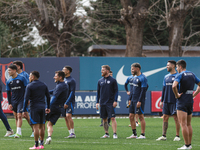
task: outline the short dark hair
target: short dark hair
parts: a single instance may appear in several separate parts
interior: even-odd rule
[[[167,61],[172,64],[176,67],[176,61],[172,60]]]
[[[17,60],[12,63],[19,66],[20,66],[21,69],[23,69],[23,62],[19,60]]]
[[[13,69],[11,70],[16,70],[17,72],[17,66],[12,64],[7,68]]]
[[[55,71],[55,73],[57,73],[59,77],[62,77],[63,81],[65,77],[65,73],[62,71]]]
[[[70,66],[66,66],[64,67],[70,71],[71,74],[72,70],[72,67]]]
[[[130,66],[132,67],[136,67],[140,69],[141,71],[141,65],[138,63],[134,63]]]
[[[108,65],[103,65],[100,67],[104,68],[110,72],[110,66]]]
[[[40,76],[39,72],[37,71],[32,71],[31,74],[33,75],[38,79]]]
[[[184,70],[186,67],[186,62],[184,60],[181,60],[177,61],[176,65],[177,63],[177,65],[182,67]]]

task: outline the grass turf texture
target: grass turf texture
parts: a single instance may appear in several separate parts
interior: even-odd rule
[[[63,138],[69,135],[65,122],[63,118],[59,119],[55,126],[53,127],[54,131],[52,137],[52,141],[50,145],[44,145],[45,149],[50,150],[64,150],[62,149],[71,150],[98,150],[102,149],[125,150],[130,150],[134,149],[139,150],[174,150],[184,145],[184,142],[181,131],[180,132],[181,141],[175,143],[173,140],[175,136],[175,125],[174,121],[172,117],[170,117],[169,122],[166,141],[155,141],[158,137],[162,136],[162,119],[160,118],[146,117],[146,139],[126,139],[126,137],[130,136],[132,133],[131,127],[128,127],[129,123],[129,118],[116,118],[117,122],[117,131],[118,139],[113,139],[112,136],[113,132],[111,127],[109,128],[110,138],[106,139],[100,139],[100,137],[104,135],[104,131],[103,127],[99,127],[100,123],[100,118],[92,119],[94,118],[86,119],[74,119],[76,138],[74,139],[69,139]],[[8,137],[2,137],[5,135],[6,131],[2,121],[0,121],[0,146],[2,150],[27,150],[34,145],[34,138],[30,137],[31,133],[31,129],[28,124],[26,120],[23,120],[22,131],[22,138],[17,139]],[[200,117],[193,117],[192,120],[193,133],[192,148],[194,150],[200,150]],[[15,123],[15,119],[8,119],[9,122],[13,130],[16,131]],[[141,130],[141,126],[137,127],[137,133],[139,137]],[[47,136],[47,130],[45,136],[45,141]]]

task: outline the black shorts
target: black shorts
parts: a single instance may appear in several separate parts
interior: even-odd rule
[[[177,110],[180,110],[187,113],[189,115],[191,115],[193,111],[193,103],[187,103],[185,104],[177,104]]]
[[[100,117],[104,119],[109,118],[115,117],[115,109],[112,104],[108,104],[106,105],[102,105],[100,108]]]
[[[175,115],[176,113],[176,103],[163,103],[163,114],[168,115]]]
[[[31,125],[38,124],[45,124],[45,109],[30,109],[30,123]]]
[[[23,101],[21,101],[17,103],[12,103],[13,111],[16,113],[22,113],[23,111]]]
[[[55,125],[61,114],[61,112],[60,111],[56,111],[55,113],[55,111],[51,111],[50,113],[46,115],[46,120],[51,122],[51,123]]]
[[[66,110],[66,114],[69,113],[73,115],[74,113],[74,104],[70,103],[68,106],[68,108]]]
[[[129,108],[129,113],[136,114],[144,114],[144,110],[145,102],[141,102],[141,105],[138,109],[137,106],[137,102],[134,102],[132,100]]]

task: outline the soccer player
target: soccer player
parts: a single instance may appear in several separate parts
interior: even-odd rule
[[[66,102],[65,101],[64,107],[66,110],[66,114],[65,121],[68,129],[69,135],[70,136],[64,138],[76,138],[75,132],[74,129],[74,122],[72,118],[73,112],[74,114],[75,98],[76,82],[74,78],[72,77],[71,76],[72,68],[69,66],[65,66],[62,71],[65,73],[65,77],[64,79],[65,83],[69,86],[69,95]]]
[[[59,118],[62,112],[63,107],[68,95],[69,88],[67,84],[66,85],[64,81],[65,73],[62,71],[56,71],[54,77],[55,81],[57,84],[53,91],[51,91],[50,94],[53,92],[53,96],[50,105],[50,109],[51,111],[48,115],[47,113],[46,120],[48,121],[47,125],[48,133],[48,138],[46,140],[45,144],[50,144],[52,140],[51,138],[53,131],[53,127]]]
[[[172,90],[172,85],[176,75],[177,75],[176,68],[176,61],[172,60],[169,60],[167,64],[167,70],[169,73],[164,78],[163,83],[162,96],[160,104],[160,108],[163,109],[163,135],[156,140],[158,141],[163,140],[167,140],[166,135],[168,127],[168,123],[169,115],[173,115],[174,121],[175,121],[176,129],[176,135],[174,139],[174,141],[180,141],[179,133],[180,129],[180,125],[178,121],[176,110],[176,99],[174,94]]]
[[[30,149],[44,149],[43,143],[45,131],[44,132],[45,120],[45,109],[46,105],[45,100],[45,95],[47,99],[47,104],[46,113],[49,113],[50,111],[49,107],[50,103],[50,95],[46,84],[38,80],[40,76],[39,72],[37,71],[32,71],[30,74],[29,78],[30,84],[27,85],[25,94],[24,99],[23,112],[23,116],[26,115],[27,115],[26,110],[28,102],[29,100],[30,102],[30,116],[31,120],[30,124],[32,124],[34,129],[34,134],[35,144],[34,146],[29,148]],[[39,147],[38,141],[39,135],[40,137],[40,145]]]
[[[12,110],[16,121],[17,131],[15,135],[14,134],[14,138],[18,138],[22,137],[21,128],[22,124],[22,120],[23,102],[24,98],[25,88],[27,85],[27,81],[24,77],[17,74],[17,67],[14,65],[10,65],[8,68],[8,72],[9,76],[12,76],[7,80],[6,84],[7,96],[9,104],[9,109]]]
[[[28,84],[29,82],[29,76],[27,72],[23,71],[23,62],[19,60],[17,60],[12,63],[17,66],[17,73],[22,76],[24,76],[24,77],[27,81]],[[24,112],[25,113],[27,114],[23,116],[25,117],[25,118],[31,127],[32,129],[32,133],[30,137],[34,137],[34,135],[33,126],[31,125],[30,124],[29,109],[30,107],[29,104],[26,110],[28,111]]]
[[[183,60],[179,60],[176,64],[176,68],[179,74],[177,74],[173,83],[172,88],[176,98],[177,98],[177,113],[178,119],[180,123],[182,131],[182,134],[184,139],[185,145],[177,149],[192,149],[191,140],[192,142],[192,128],[191,123],[193,108],[193,97],[195,97],[200,91],[200,79],[196,77],[196,75],[190,71],[187,71],[186,68],[186,62]],[[193,94],[194,85],[196,84],[198,85],[196,90]]]
[[[131,72],[133,76],[135,76],[131,82],[132,82],[133,86],[131,98],[131,101],[129,101],[130,105],[129,110],[129,116],[130,122],[132,129],[133,134],[129,137],[127,137],[127,139],[134,138],[141,139],[145,139],[145,128],[146,124],[144,118],[144,108],[145,102],[146,92],[148,88],[147,79],[144,74],[142,74],[140,70],[141,70],[141,65],[138,63],[133,63],[131,66]],[[141,124],[141,134],[138,138],[137,136],[136,129],[135,114],[138,114]]]
[[[4,137],[7,137],[14,134],[13,130],[11,128],[5,115],[3,112],[1,104],[2,99],[3,101],[2,90],[2,81],[0,78],[0,118],[3,122],[5,127],[6,127],[7,131]]]
[[[130,103],[133,92],[133,80],[134,76],[132,75],[128,77],[126,81],[124,86],[127,94],[128,95],[128,99],[129,103],[128,104],[128,108],[130,105]],[[139,118],[137,113],[136,115],[135,113],[136,125],[137,126],[139,126],[138,118]],[[128,89],[128,84],[130,84],[130,92]],[[131,125],[128,126],[131,127]]]
[[[110,137],[108,131],[109,125],[108,127],[108,122],[107,118],[111,118],[112,123],[113,135],[113,139],[117,139],[117,123],[115,119],[115,108],[117,105],[118,92],[118,88],[117,83],[115,79],[109,75],[110,69],[111,68],[107,65],[103,65],[101,68],[102,77],[103,78],[99,79],[97,87],[97,94],[96,109],[98,109],[99,103],[100,100],[100,117],[103,118],[103,126],[105,131],[105,135],[104,135],[100,138],[108,138]]]

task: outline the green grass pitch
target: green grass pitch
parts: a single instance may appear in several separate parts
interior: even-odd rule
[[[68,136],[68,131],[63,118],[60,118],[54,127],[54,131],[52,137],[52,141],[50,145],[44,145],[46,150],[104,150],[108,149],[113,150],[166,150],[175,150],[180,147],[184,145],[184,143],[181,131],[180,132],[181,141],[177,142],[174,142],[173,139],[175,136],[175,125],[174,120],[170,116],[168,129],[167,134],[167,141],[156,141],[156,139],[162,135],[162,119],[160,118],[146,117],[146,139],[126,139],[126,137],[130,136],[132,133],[131,127],[128,127],[129,123],[129,119],[125,117],[120,117],[116,118],[117,122],[117,129],[118,139],[113,139],[112,136],[113,132],[111,127],[109,128],[110,138],[106,139],[100,139],[100,137],[104,135],[104,131],[103,127],[99,127],[100,123],[100,119],[95,117],[95,118],[91,117],[87,118],[80,117],[82,118],[74,118],[75,132],[77,137],[74,139],[67,139],[63,137]],[[34,138],[30,138],[31,130],[25,119],[24,121],[23,119],[22,132],[23,137],[18,139],[4,137],[6,130],[1,120],[0,123],[0,150],[27,150],[34,145]],[[192,120],[193,133],[192,148],[194,150],[200,150],[200,117],[193,117]],[[16,131],[15,123],[15,119],[8,119],[9,122],[14,131]],[[140,135],[141,127],[140,129],[140,125],[137,129],[138,136]],[[45,140],[47,135],[47,131],[45,134]]]

